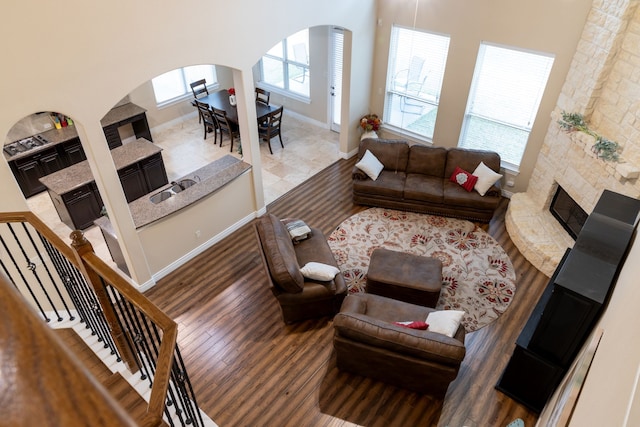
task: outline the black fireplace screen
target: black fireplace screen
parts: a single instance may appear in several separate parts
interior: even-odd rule
[[[563,227],[571,236],[575,240],[587,219],[588,215],[569,195],[562,187],[558,186],[550,207],[550,211],[554,217],[558,220]]]

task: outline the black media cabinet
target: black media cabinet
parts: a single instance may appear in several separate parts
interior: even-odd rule
[[[634,235],[640,211],[640,200],[605,190],[582,228],[572,249],[568,249],[555,271],[516,342],[514,351],[496,387],[500,391],[539,413],[564,376],[594,327],[613,289]]]

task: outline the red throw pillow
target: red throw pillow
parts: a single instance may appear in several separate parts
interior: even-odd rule
[[[425,330],[430,326],[426,323],[421,321],[412,321],[410,322],[394,322],[395,325],[401,326],[413,329]]]
[[[478,179],[478,177],[472,174],[457,166],[454,171],[450,178],[450,181],[458,184],[464,188],[467,192],[471,192],[473,190],[474,186]]]

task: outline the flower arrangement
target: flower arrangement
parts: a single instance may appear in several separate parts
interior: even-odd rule
[[[368,114],[361,118],[359,123],[359,127],[363,129],[365,132],[374,131],[378,131],[382,123],[379,117],[375,114]]]
[[[230,95],[235,95],[236,93],[234,88],[232,87],[228,89],[229,96]]]

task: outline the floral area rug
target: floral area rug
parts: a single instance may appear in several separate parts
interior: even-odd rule
[[[339,225],[329,237],[329,245],[346,280],[349,292],[363,292],[371,253],[377,248],[382,248],[441,259],[443,266],[443,285],[436,309],[462,310],[466,312],[463,323],[467,332],[475,331],[497,319],[508,307],[516,291],[514,268],[505,251],[489,234],[469,221],[379,208],[372,208],[352,216]]]

